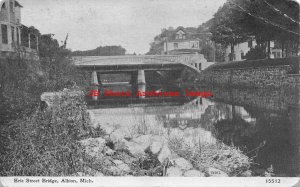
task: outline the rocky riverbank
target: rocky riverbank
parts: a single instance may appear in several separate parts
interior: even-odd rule
[[[111,176],[168,176],[205,177],[251,176],[250,165],[251,160],[239,150],[233,147],[227,146],[219,142],[206,141],[194,138],[192,134],[196,130],[189,128],[183,130],[175,129],[161,130],[156,124],[154,127],[148,126],[146,127],[141,124],[137,127],[132,128],[129,132],[116,125],[108,124],[100,124],[91,110],[89,114],[93,128],[102,131],[101,136],[96,138],[89,138],[79,141],[87,157],[93,162],[88,166],[96,171],[96,175]],[[90,175],[89,170],[85,173],[77,173],[77,175]],[[140,130],[146,128],[148,130]]]
[[[8,129],[11,140],[7,154],[2,156],[6,163],[1,166],[2,176],[171,176],[202,177],[214,176],[218,177],[237,176],[251,176],[249,158],[233,147],[227,146],[219,142],[210,142],[189,138],[194,131],[188,128],[183,131],[176,129],[166,131],[157,129],[157,125],[153,125],[154,128],[140,124],[129,133],[111,124],[99,124],[92,112],[88,111],[81,91],[66,89],[60,92],[45,93],[41,95],[42,104],[38,111],[25,119],[17,121]],[[17,157],[11,155],[19,155]]]

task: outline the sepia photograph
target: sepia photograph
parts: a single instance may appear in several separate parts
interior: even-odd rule
[[[170,186],[254,186],[289,186],[300,187],[300,12],[300,2],[295,0],[0,0],[0,187],[23,186],[143,186],[155,187]]]

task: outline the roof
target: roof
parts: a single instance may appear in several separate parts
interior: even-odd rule
[[[190,39],[194,39],[198,38],[195,36],[197,33],[197,28],[191,27],[183,28],[185,27],[180,26],[178,27],[174,30],[171,29],[163,31],[161,34],[161,37],[168,37],[166,38],[170,41],[171,40],[176,40],[180,41]],[[182,30],[186,35],[186,39],[176,39],[176,33],[180,30]]]
[[[17,7],[18,6],[22,8],[23,6],[17,1],[15,1],[15,6]]]

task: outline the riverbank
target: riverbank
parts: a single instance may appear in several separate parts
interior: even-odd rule
[[[163,133],[145,126],[141,125],[137,127],[130,137],[126,136],[116,129],[112,129],[109,133],[109,128],[104,129],[96,124],[92,114],[87,110],[82,91],[65,89],[51,97],[43,97],[46,104],[41,108],[25,119],[17,121],[9,128],[11,142],[8,149],[9,154],[5,155],[5,164],[1,166],[2,176],[106,176],[203,176],[251,176],[249,169],[251,160],[237,149],[223,144],[219,142],[212,144],[195,141],[191,145],[179,138],[180,132],[174,131],[167,136],[158,133]]]

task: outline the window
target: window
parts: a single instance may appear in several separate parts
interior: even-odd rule
[[[18,46],[20,42],[19,33],[20,33],[19,28],[16,28],[17,34],[16,32],[17,36],[17,44]]]
[[[10,12],[14,12],[14,4],[11,0],[10,5]]]
[[[191,48],[195,48],[194,42],[193,44],[192,42]]]
[[[7,25],[1,24],[1,28],[2,38],[2,43],[7,44],[8,44],[8,36]]]
[[[176,39],[180,38],[179,37],[178,33],[177,35],[176,33]]]
[[[174,43],[174,48],[177,49],[178,47],[178,43]]]
[[[198,42],[195,43],[195,48],[198,48]]]
[[[12,25],[11,30],[12,41],[14,44],[15,40],[15,34],[14,36],[15,30],[13,26]]]
[[[6,8],[6,4],[4,2],[1,7],[1,10],[5,10]]]
[[[244,52],[241,52],[241,59],[245,59],[245,57]]]
[[[179,39],[182,39],[182,34],[179,34]]]
[[[248,47],[251,48],[253,47],[253,45],[252,41],[248,41]]]
[[[185,39],[186,39],[186,35],[182,35],[182,38]]]

